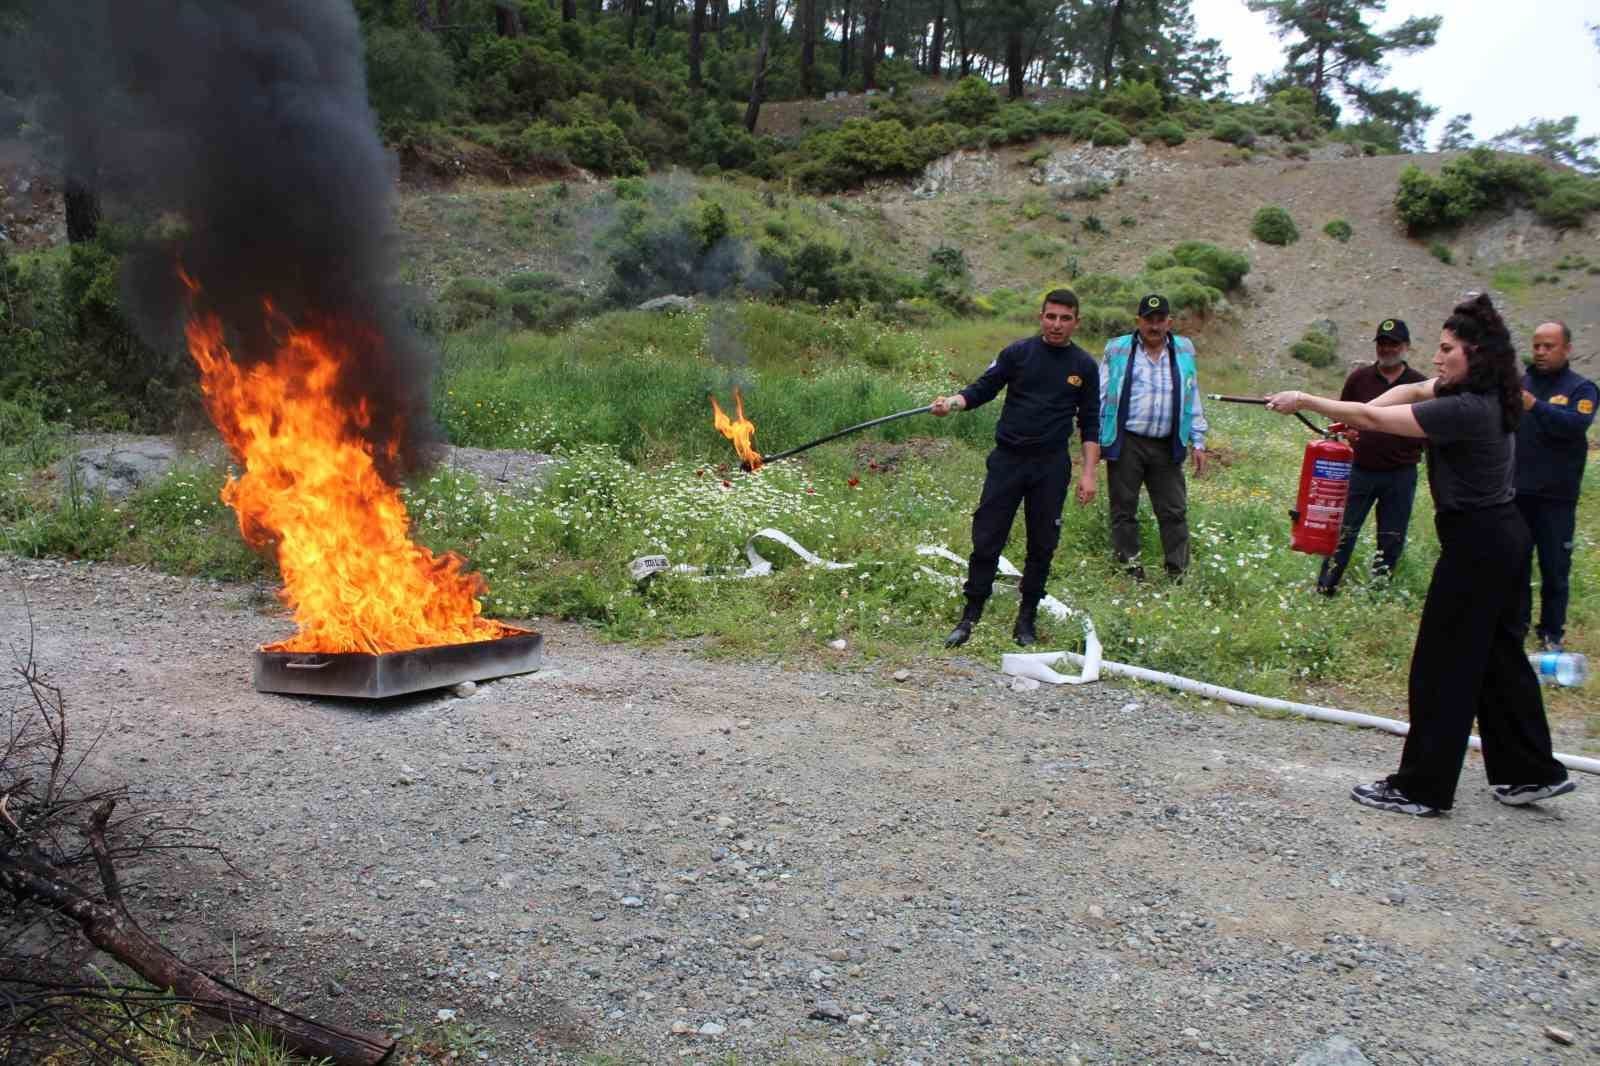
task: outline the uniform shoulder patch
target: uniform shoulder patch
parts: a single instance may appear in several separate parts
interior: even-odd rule
[[[1576,404],[1576,408],[1579,413],[1587,415],[1593,413],[1595,406],[1594,401],[1587,399],[1582,399]]]
[[[1067,380],[1068,384],[1077,387],[1082,385],[1082,379],[1078,374],[1073,374],[1068,376]]]
[[[1564,394],[1557,394],[1551,396],[1548,402],[1553,405],[1562,406],[1568,405],[1569,401],[1569,397]]]

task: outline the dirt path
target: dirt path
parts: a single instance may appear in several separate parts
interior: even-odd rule
[[[131,870],[139,911],[161,935],[305,1012],[365,1025],[404,1021],[482,1062],[555,1062],[602,1050],[626,1062],[1028,1062],[1286,1062],[1342,1033],[1376,1063],[1575,1063],[1600,1052],[1600,783],[1542,808],[1507,810],[1491,802],[1473,756],[1453,817],[1427,822],[1362,810],[1345,798],[1349,785],[1392,767],[1399,742],[1388,736],[1253,716],[1104,685],[1016,694],[998,684],[991,664],[932,655],[901,685],[847,651],[835,670],[708,659],[689,649],[605,645],[579,626],[549,625],[546,669],[486,685],[468,699],[433,694],[380,707],[259,695],[250,689],[250,648],[286,631],[253,590],[102,566],[0,559],[0,636],[25,639],[27,594],[41,662],[70,698],[80,738],[104,730],[90,773],[131,787],[137,804],[204,825],[245,874],[203,861]],[[1569,1048],[1544,1036],[1546,1025],[1574,1034]]]

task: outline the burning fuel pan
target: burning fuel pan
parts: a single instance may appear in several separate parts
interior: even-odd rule
[[[359,653],[274,652],[257,649],[254,658],[253,682],[256,691],[347,698],[379,699],[449,686],[466,681],[481,681],[538,670],[542,659],[542,634],[533,631],[509,630],[507,635],[493,640],[451,645],[443,645],[377,655]]]

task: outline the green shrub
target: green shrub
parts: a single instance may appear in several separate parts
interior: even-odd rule
[[[1097,216],[1091,214],[1085,217],[1081,223],[1082,228],[1087,232],[1093,234],[1102,234],[1106,231],[1103,221]]]
[[[1256,137],[1255,130],[1236,117],[1227,116],[1218,120],[1212,128],[1211,134],[1212,138],[1242,147],[1248,147],[1254,144]]]
[[[999,130],[1004,143],[1016,143],[1031,140],[1038,136],[1041,131],[1038,116],[1032,107],[1022,103],[1011,103],[1002,108],[991,120],[991,127]]]
[[[1348,242],[1353,234],[1353,228],[1347,220],[1341,218],[1337,218],[1328,222],[1323,228],[1323,232],[1328,236],[1342,243]]]
[[[1132,310],[1128,310],[1118,307],[1095,304],[1085,304],[1080,311],[1080,329],[1086,337],[1107,338],[1131,332],[1135,328],[1136,318]]]
[[[1142,139],[1148,142],[1160,141],[1169,146],[1176,146],[1185,142],[1186,134],[1183,126],[1173,119],[1165,119],[1146,128],[1141,135]]]
[[[988,81],[976,75],[969,75],[960,80],[945,96],[942,103],[943,111],[955,122],[969,126],[980,126],[1000,108],[1001,101]]]
[[[1600,180],[1571,173],[1557,173],[1536,160],[1500,155],[1486,148],[1476,148],[1442,166],[1437,178],[1412,165],[1402,171],[1395,199],[1396,211],[1414,237],[1439,228],[1457,226],[1477,216],[1519,204],[1529,204],[1544,223],[1564,228],[1582,225],[1589,214],[1600,209]]]
[[[1097,146],[1118,147],[1128,144],[1132,138],[1126,128],[1118,122],[1110,119],[1096,126],[1090,137],[1091,143]]]
[[[1546,195],[1535,199],[1533,206],[1537,217],[1544,223],[1562,229],[1583,227],[1588,215],[1600,209],[1600,180],[1583,178],[1572,174],[1561,174],[1552,179],[1553,189]]]
[[[1440,241],[1435,241],[1429,244],[1429,251],[1432,256],[1439,261],[1447,265],[1453,263],[1453,254],[1449,246]]]
[[[647,162],[614,122],[608,120],[600,123],[586,122],[559,128],[555,134],[557,143],[564,149],[573,163],[604,174],[627,175],[643,174],[647,168]]]
[[[1291,143],[1285,146],[1284,151],[1285,156],[1292,159],[1300,160],[1309,158],[1310,150],[1308,146],[1298,143]]]
[[[369,100],[374,110],[385,123],[406,122],[430,122],[444,118],[454,105],[454,67],[438,36],[418,29],[375,25],[367,32],[366,69]]]
[[[1205,282],[1224,293],[1232,291],[1239,286],[1250,268],[1249,259],[1242,253],[1229,251],[1207,242],[1183,241],[1173,248],[1171,255],[1176,264],[1199,271]],[[1153,260],[1147,264],[1147,269],[1158,269]]]
[[[1308,330],[1291,348],[1292,357],[1315,368],[1322,368],[1332,365],[1337,357],[1337,348],[1334,339],[1326,334],[1316,330]]]
[[[1281,246],[1285,246],[1293,243],[1299,239],[1298,230],[1287,210],[1277,205],[1266,205],[1257,210],[1252,220],[1251,231],[1256,238],[1266,243]]]
[[[789,170],[802,185],[815,191],[828,192],[851,188],[874,176],[909,175],[960,144],[960,130],[945,122],[909,131],[897,120],[848,119],[835,130],[819,131],[808,136],[797,151],[798,160]]]
[[[1135,123],[1156,117],[1163,112],[1163,99],[1160,91],[1154,83],[1146,81],[1123,81],[1110,93],[1104,97],[1103,106],[1106,111],[1121,118]]]
[[[1084,108],[1071,113],[1066,132],[1076,140],[1090,140],[1096,129],[1104,124],[1116,121],[1113,117],[1096,108]]]

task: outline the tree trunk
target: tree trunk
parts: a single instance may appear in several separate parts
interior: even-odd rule
[[[66,180],[63,197],[68,239],[70,243],[81,243],[94,240],[97,236],[101,213],[98,197],[93,188],[71,177]]]
[[[451,16],[451,0],[437,0],[436,5],[436,11],[435,30],[449,25],[449,21]]]
[[[695,0],[692,12],[688,55],[689,65],[689,85],[693,88],[700,88],[702,84],[702,63],[704,43],[704,35],[707,0]]]
[[[927,69],[930,76],[937,80],[941,75],[943,53],[945,45],[945,25],[944,0],[935,0],[936,6]]]
[[[969,75],[971,70],[971,54],[968,44],[968,38],[962,0],[953,0],[957,36],[959,51],[959,77],[963,78]]]
[[[755,72],[750,96],[744,120],[745,127],[749,133],[754,134],[764,93],[772,23],[775,14],[776,0],[768,0],[767,13],[763,21],[761,40],[755,63]]]
[[[880,54],[880,45],[882,34],[882,0],[865,0],[864,19],[864,36],[861,59],[864,89],[876,89],[875,75],[877,62]]]
[[[562,21],[565,22],[575,21],[577,16],[577,0],[561,0]]]
[[[375,1066],[387,1060],[395,1048],[393,1039],[339,1029],[281,1010],[188,964],[142,930],[126,909],[104,832],[115,801],[107,800],[94,812],[87,836],[101,876],[103,898],[95,898],[59,875],[50,863],[11,851],[0,863],[0,886],[20,901],[31,901],[75,922],[89,941],[132,969],[157,989],[170,990],[199,1010],[231,1024],[249,1024],[272,1031],[293,1051],[310,1058],[327,1058],[342,1066]]]
[[[1110,91],[1115,54],[1119,46],[1122,32],[1124,0],[1114,0],[1111,9],[1105,48],[1102,60],[1102,92]]]
[[[1008,86],[1008,100],[1020,100],[1024,95],[1024,50],[1022,29],[1014,25],[1007,30],[1005,43]]]
[[[802,96],[810,97],[815,94],[815,61],[817,37],[817,0],[800,0],[797,10],[797,17],[801,23],[801,42],[800,71]]]
[[[728,0],[716,0],[713,9],[715,16],[715,31],[719,48],[725,47],[724,31],[729,18]]]
[[[841,21],[840,75],[842,81],[848,82],[851,66],[851,55],[853,40],[853,28],[856,15],[852,9],[852,0],[844,0]]]
[[[436,27],[430,7],[429,0],[413,0],[413,6],[416,24],[420,28],[426,31],[435,31]]]
[[[637,24],[643,0],[627,0],[628,7],[627,44],[630,50],[635,47]]]
[[[508,0],[499,0],[495,7],[497,34],[506,38],[516,38],[522,36],[523,30],[520,12],[516,6]]]

